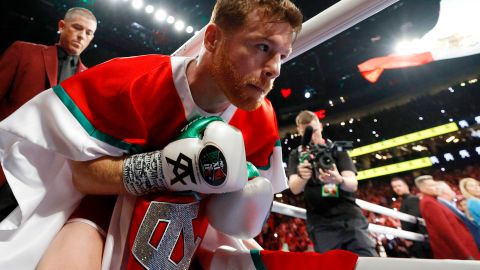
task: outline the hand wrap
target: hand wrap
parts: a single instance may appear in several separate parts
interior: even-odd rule
[[[166,190],[165,179],[162,167],[162,151],[154,151],[152,152],[134,155],[127,157],[124,162],[123,173],[123,178],[125,187],[128,192],[134,195],[140,196],[145,194],[158,192]]]

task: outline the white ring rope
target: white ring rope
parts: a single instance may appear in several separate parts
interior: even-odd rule
[[[424,235],[412,232],[379,225],[375,224],[369,224],[368,230],[374,233],[383,234],[388,234],[410,240],[420,241],[424,241],[425,238]],[[407,221],[413,220],[415,223],[417,219],[413,216],[404,213],[398,212],[388,208],[377,205],[358,199],[356,201],[359,206],[364,209],[370,211],[383,214],[389,216],[396,217],[396,218],[400,217],[408,219]],[[299,218],[306,219],[306,210],[302,208],[278,202],[274,201],[272,207],[272,212],[274,212],[285,215]],[[367,205],[368,209],[363,207],[362,205]]]
[[[358,270],[386,270],[384,269],[393,270],[413,270],[417,269],[426,270],[449,270],[453,269],[458,270],[476,270],[480,269],[480,262],[476,261],[457,260],[443,259],[424,259],[402,258],[386,258],[364,257],[359,257],[355,269]]]
[[[417,217],[404,213],[388,208],[371,203],[360,199],[356,199],[356,204],[365,210],[385,215],[396,218],[400,220],[412,223],[417,223]],[[274,202],[273,210],[284,212],[282,214],[298,217],[304,219],[306,218],[306,210],[302,208],[289,205],[278,202]],[[423,219],[419,219],[420,223],[424,224]],[[284,208],[284,210],[281,209]]]
[[[293,52],[284,62],[288,61],[349,28],[398,1],[399,0],[343,0],[328,8],[314,17],[303,23],[302,30],[293,45]],[[203,40],[203,35],[205,28],[204,26],[198,33],[191,38],[183,45],[172,54],[172,56],[188,56],[192,57],[197,55]]]
[[[303,23],[302,30],[299,35],[293,46],[293,50],[291,54],[284,62],[288,61],[301,54],[309,50],[327,40],[344,31],[365,19],[384,9],[398,1],[399,0],[342,0],[307,21]]]
[[[389,234],[398,237],[410,240],[419,241],[423,242],[425,240],[425,236],[421,234],[417,233],[389,227],[371,223],[369,223],[368,230],[373,233],[380,234]]]
[[[425,223],[423,219],[401,212],[385,207],[368,202],[360,199],[356,199],[356,204],[365,210],[385,215],[396,218],[402,221],[410,222],[411,223],[415,223],[419,222],[420,224],[425,225]]]

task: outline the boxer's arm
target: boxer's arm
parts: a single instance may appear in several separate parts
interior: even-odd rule
[[[77,190],[85,194],[97,194],[101,195],[114,194],[123,194],[127,192],[123,183],[123,165],[125,157],[102,157],[97,159],[89,161],[70,161],[70,165],[72,172],[72,177],[73,183]]]
[[[242,189],[247,181],[246,160],[243,139],[241,132],[215,117],[195,119],[184,129],[178,138],[161,150],[118,158],[114,157],[103,157],[92,161],[80,162],[71,161],[71,165],[74,185],[81,192],[87,194],[122,194],[127,192],[136,195],[140,195],[167,190],[172,191],[194,191],[207,194],[231,192]]]

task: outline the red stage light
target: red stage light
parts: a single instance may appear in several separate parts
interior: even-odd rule
[[[326,116],[326,110],[322,109],[322,110],[315,111],[315,113],[319,119],[324,119]]]
[[[289,97],[291,94],[291,88],[283,88],[285,89],[281,89],[281,93],[282,95],[285,99]]]

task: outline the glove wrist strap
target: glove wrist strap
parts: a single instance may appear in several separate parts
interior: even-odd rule
[[[127,157],[124,162],[123,167],[123,182],[127,191],[132,194],[138,196],[163,191],[167,189],[165,182],[165,179],[162,166],[162,151],[153,151],[153,152],[138,154]]]

